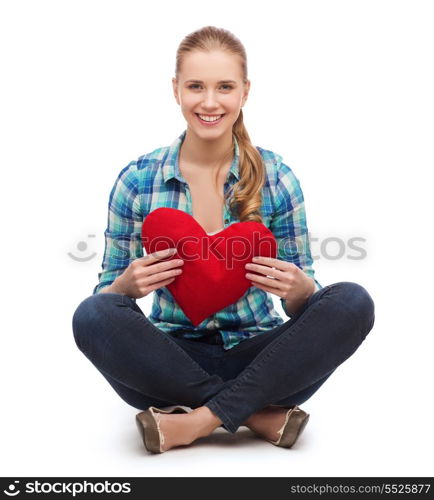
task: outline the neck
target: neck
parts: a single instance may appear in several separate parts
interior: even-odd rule
[[[180,158],[183,163],[187,165],[207,170],[211,170],[220,166],[222,162],[226,163],[230,160],[229,166],[233,157],[233,152],[232,129],[229,129],[227,133],[217,139],[205,140],[198,136],[189,128],[188,128],[183,142],[181,146],[180,154]]]

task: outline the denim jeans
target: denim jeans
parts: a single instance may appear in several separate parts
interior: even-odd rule
[[[374,324],[374,303],[367,290],[357,283],[345,281],[331,284],[313,294],[298,313],[276,328],[244,340],[230,350],[224,350],[218,331],[199,339],[186,339],[158,328],[149,321],[134,300],[125,295],[113,293],[101,293],[89,296],[80,303],[74,313],[72,323],[75,341],[78,347],[99,371],[123,400],[137,409],[144,410],[151,406],[161,407],[180,405],[195,408],[206,406],[223,421],[222,425],[228,432],[235,433],[251,414],[269,405],[288,407],[301,404],[312,396],[341,363],[350,357],[362,343]]]

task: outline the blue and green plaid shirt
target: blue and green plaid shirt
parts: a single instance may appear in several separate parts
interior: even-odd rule
[[[159,148],[132,161],[120,171],[110,194],[108,206],[108,220],[105,232],[105,249],[102,264],[102,270],[98,275],[99,282],[93,291],[93,295],[112,283],[134,259],[144,256],[141,232],[144,219],[152,211],[160,207],[172,207],[193,215],[191,194],[187,183],[181,174],[178,162],[179,151],[186,134],[186,130],[169,146]],[[179,330],[185,330],[179,333],[186,338],[199,337],[204,334],[203,330],[218,330],[222,336],[224,349],[230,349],[243,340],[266,332],[283,323],[283,319],[275,309],[271,295],[252,285],[239,300],[207,318],[195,327],[180,308],[167,288],[162,287],[154,291],[151,314],[147,317],[155,326],[169,333]],[[264,225],[272,231],[278,243],[278,259],[294,263],[316,282],[316,290],[323,288],[315,278],[310,248],[303,195],[300,183],[290,167],[282,163],[282,156],[265,149],[256,147],[263,159],[266,171],[266,180],[262,190],[263,203],[261,209]],[[239,180],[239,147],[234,134],[234,156],[224,188],[224,194]],[[225,203],[224,212],[224,228],[240,220],[234,217]],[[285,301],[281,299],[283,310],[290,317],[285,307]]]

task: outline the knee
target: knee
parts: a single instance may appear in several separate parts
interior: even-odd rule
[[[94,294],[86,298],[79,304],[74,313],[72,319],[72,326],[74,338],[77,345],[82,351],[85,344],[86,344],[86,340],[90,335],[94,335],[97,330],[96,325],[100,320],[100,318],[103,307],[106,303],[108,294]]]
[[[346,281],[337,283],[335,285],[339,290],[342,296],[340,296],[342,305],[356,317],[362,328],[367,333],[372,329],[375,319],[375,304],[369,292],[361,285],[354,282]]]
[[[83,336],[84,332],[88,330],[89,325],[90,321],[93,316],[93,312],[95,304],[94,294],[85,299],[79,304],[74,313],[72,319],[72,328],[75,341],[78,347],[80,348],[82,341],[81,337]]]

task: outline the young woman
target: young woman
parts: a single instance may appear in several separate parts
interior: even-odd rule
[[[160,453],[208,435],[220,426],[234,434],[241,425],[247,426],[258,436],[278,446],[291,447],[307,423],[309,415],[298,406],[311,397],[334,371],[357,350],[374,325],[374,303],[367,290],[355,282],[339,282],[322,287],[315,278],[309,244],[303,194],[298,179],[278,154],[252,145],[243,121],[242,107],[246,104],[250,86],[245,51],[239,40],[226,30],[208,26],[188,35],[178,47],[173,91],[187,124],[186,130],[169,146],[157,149],[128,164],[120,173],[110,194],[106,244],[99,282],[92,294],[79,304],[73,316],[73,331],[77,345],[107,380],[123,400],[141,411],[135,418],[146,447],[151,452]],[[141,238],[142,223],[148,214],[159,207],[171,207],[190,214],[208,234],[215,234],[234,223],[246,221],[261,222],[272,231],[278,243],[278,258],[260,258],[246,265],[246,277],[252,286],[239,300],[194,326],[165,287],[183,273],[183,259],[168,259],[177,248],[144,256]],[[147,318],[135,302],[154,291],[151,315]],[[288,320],[284,321],[274,308],[271,294],[279,297]]]

